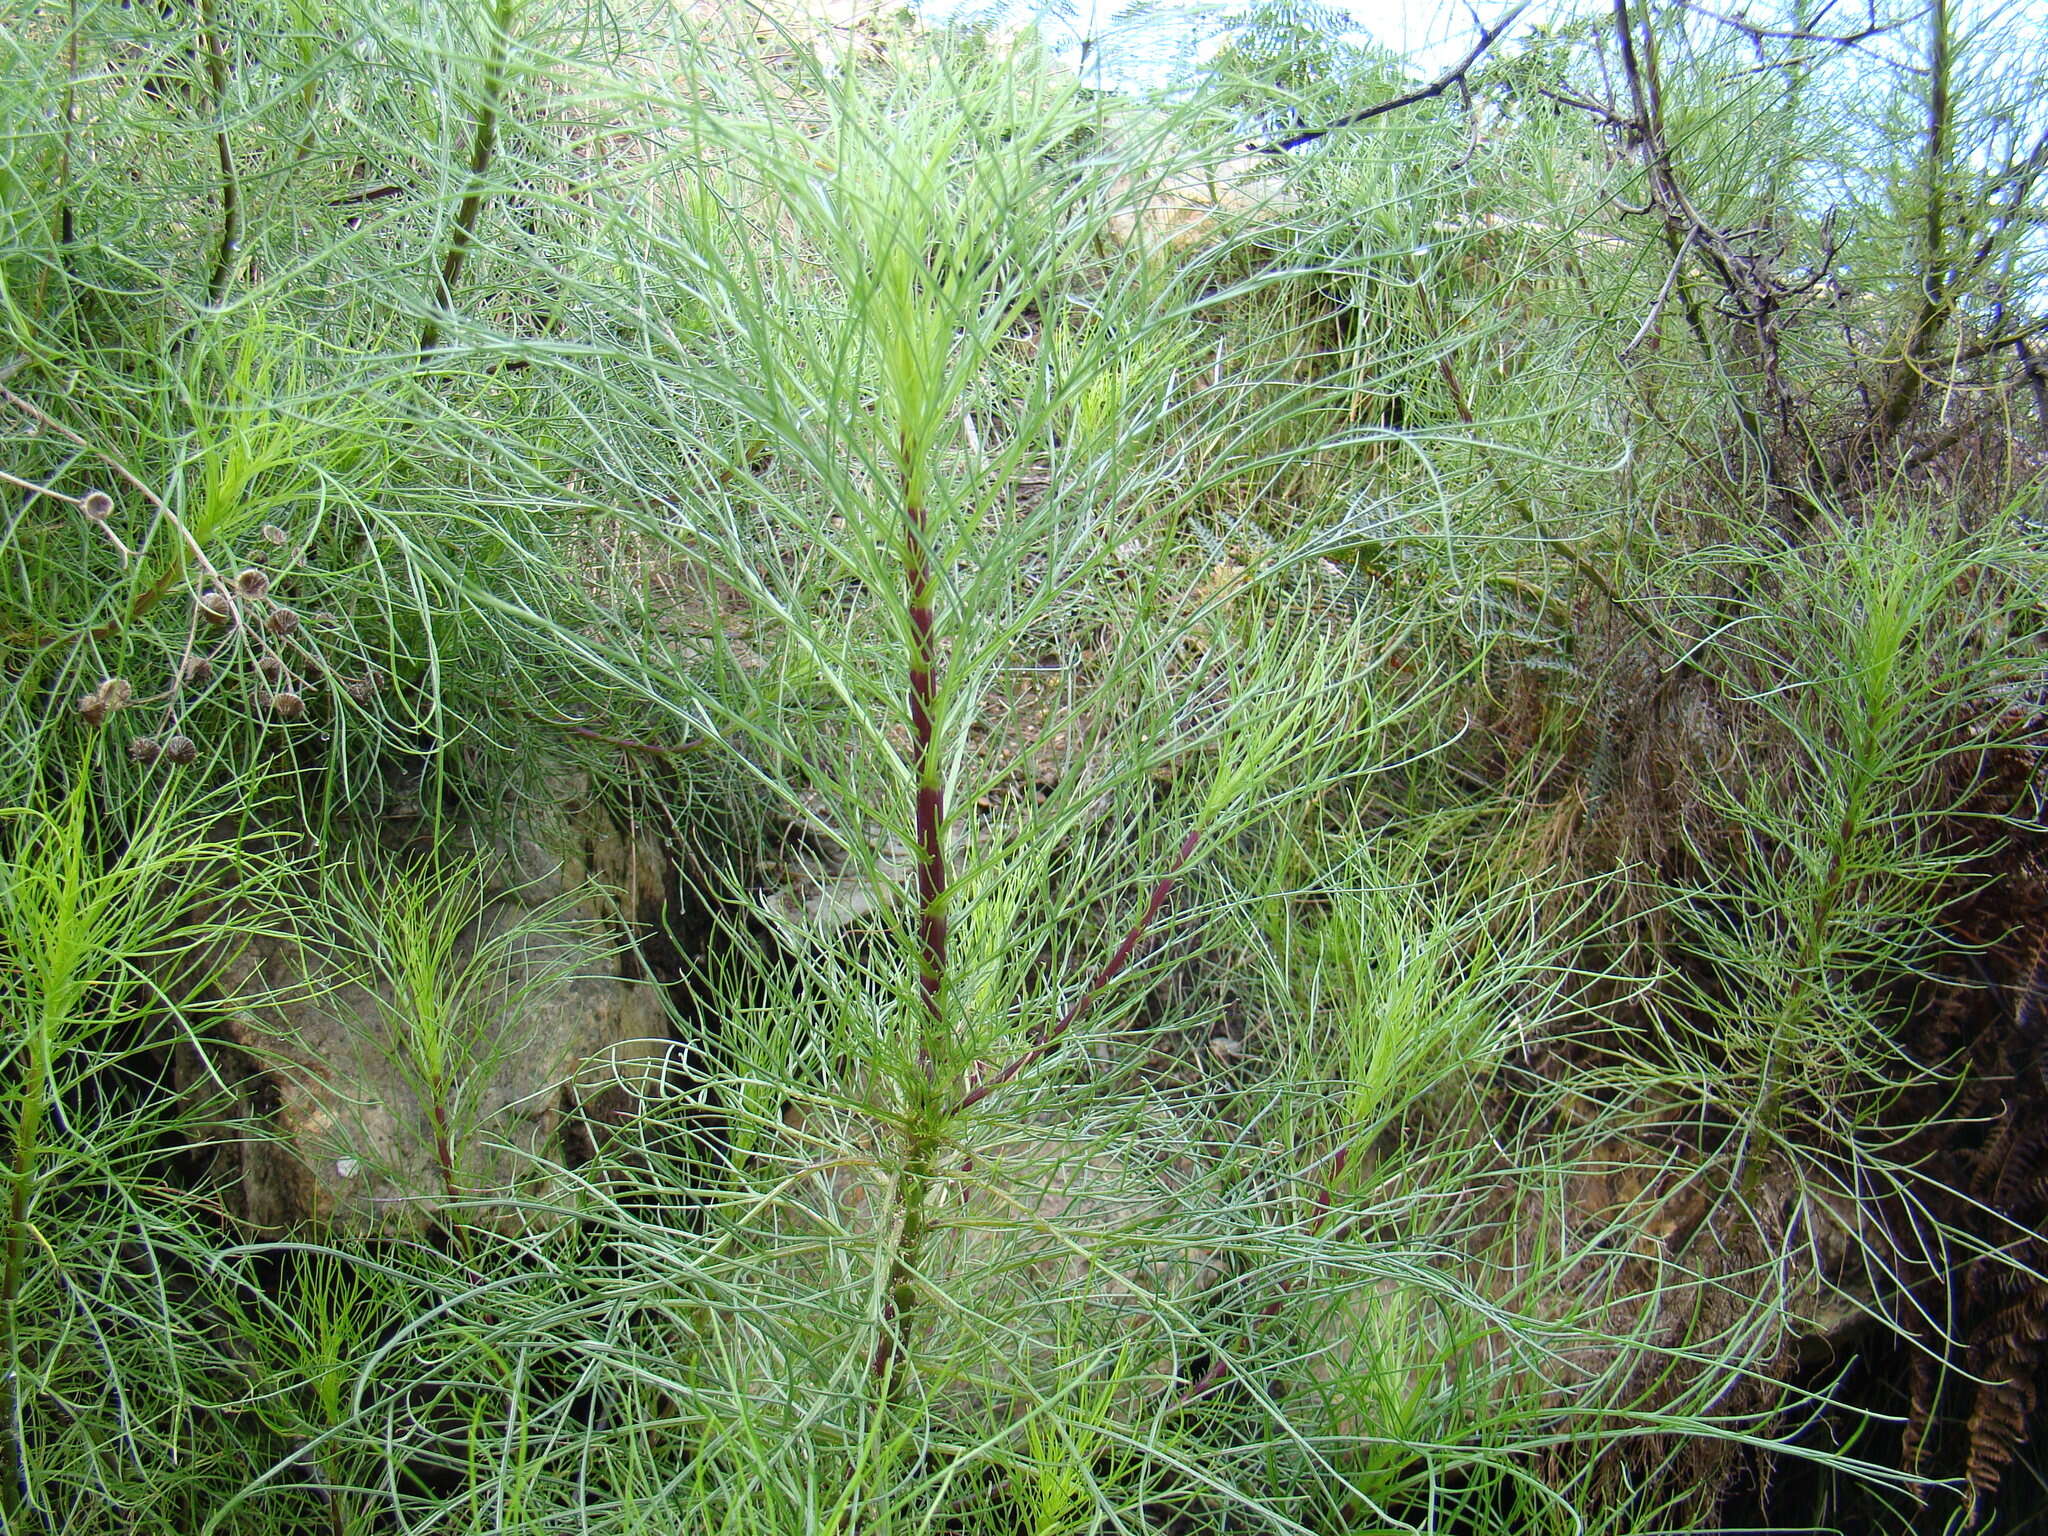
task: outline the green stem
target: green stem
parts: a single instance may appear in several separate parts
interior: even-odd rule
[[[423,356],[438,350],[441,343],[441,318],[452,313],[455,292],[487,197],[484,179],[492,163],[516,0],[498,0],[491,14],[492,37],[483,80],[481,100],[471,146],[466,191],[458,210],[451,237],[437,273],[433,312],[423,322],[418,350]]]
[[[207,291],[208,307],[217,307],[225,295],[239,261],[242,222],[239,180],[227,129],[228,62],[220,39],[215,0],[199,0],[200,46],[205,62],[216,120],[214,139],[221,189],[221,224],[218,248]]]
[[[18,1310],[30,1238],[29,1212],[36,1180],[41,1125],[49,1095],[49,1018],[29,1038],[29,1070],[22,1089],[22,1105],[14,1136],[4,1263],[0,1273],[0,1518],[0,1529],[14,1530],[25,1494],[26,1458],[21,1433],[21,1380],[24,1364],[21,1355]]]
[[[893,1386],[897,1379],[894,1369],[906,1350],[908,1327],[918,1303],[916,1271],[928,1227],[928,1197],[939,1141],[936,1131],[927,1130],[910,1137],[903,1168],[894,1192],[895,1236],[883,1301],[880,1335],[872,1362],[872,1373]]]
[[[1869,775],[1860,770],[1833,833],[1828,865],[1810,910],[1787,995],[1772,1021],[1761,1077],[1757,1125],[1773,1138],[1781,1131],[1786,1090],[1781,1078],[1782,1061],[1791,1046],[1791,1037],[1815,989],[1815,975],[1835,913],[1848,885],[1847,862],[1855,841],[1861,834],[1870,782]],[[1745,1151],[1738,1182],[1746,1195],[1753,1195],[1761,1179],[1762,1163]],[[1874,746],[1867,721],[1861,746]]]

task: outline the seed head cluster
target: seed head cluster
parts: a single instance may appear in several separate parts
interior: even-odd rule
[[[144,702],[165,704],[162,724],[153,732],[136,735],[126,743],[130,759],[141,764],[189,764],[198,758],[198,743],[178,727],[194,692],[225,685],[240,694],[242,716],[275,724],[303,720],[318,701],[314,685],[328,674],[320,659],[309,647],[307,620],[280,599],[277,579],[261,565],[249,564],[193,593],[188,639],[163,693]],[[90,725],[102,726],[110,715],[136,701],[133,688],[125,678],[109,677],[75,701],[76,712]],[[366,703],[379,688],[374,670],[363,677],[336,679],[353,703]],[[79,501],[81,512],[100,523],[113,511],[112,499],[93,491]],[[286,530],[267,523],[258,534],[265,545],[288,545]],[[330,614],[314,614],[313,626],[334,622]]]

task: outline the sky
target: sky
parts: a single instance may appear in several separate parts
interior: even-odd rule
[[[981,18],[1009,31],[1035,21],[1044,40],[1061,56],[1080,65],[1090,84],[1141,88],[1162,84],[1204,62],[1223,45],[1229,17],[1241,17],[1254,0],[910,0],[919,11],[935,20]],[[1311,0],[1356,18],[1357,30],[1349,39],[1375,42],[1406,58],[1419,78],[1429,78],[1463,56],[1483,23],[1490,23],[1511,9],[1515,0]],[[2022,56],[2048,50],[2048,0],[1952,0],[1952,16],[1964,32],[1982,24],[2001,37],[2006,51]],[[1605,13],[1611,0],[1534,0],[1507,39],[1538,24],[1552,24],[1596,6]],[[1735,15],[1778,9],[1770,0],[1704,0],[1707,9]],[[1848,19],[1842,24],[1853,29],[1868,0],[1826,0],[1822,11]],[[1916,58],[1924,38],[1911,24],[1900,34],[1906,56]],[[1885,51],[1889,38],[1870,44],[1874,54]],[[1082,40],[1089,40],[1089,60],[1081,64]]]
[[[1077,60],[1084,38],[1090,42],[1089,83],[1139,86],[1162,83],[1175,69],[1201,63],[1223,45],[1227,17],[1243,14],[1249,0],[1153,0],[1138,6],[1131,0],[923,0],[916,8],[933,20],[987,18],[1007,30],[1035,21],[1044,40],[1062,57]],[[1442,67],[1460,57],[1478,34],[1473,10],[1455,0],[1316,0],[1357,20],[1357,31],[1345,34],[1346,40],[1375,42],[1409,59],[1420,72]],[[1572,10],[1571,0],[1536,0],[1516,29]],[[1479,17],[1489,22],[1512,7],[1512,0],[1477,0]]]
[[[1231,18],[1241,18],[1255,0],[908,0],[930,19],[984,20],[1007,32],[1035,23],[1044,42],[1096,86],[1143,89],[1183,80],[1224,45]],[[2048,91],[2041,88],[2048,56],[2048,0],[1950,0],[1950,15],[1969,63],[1981,124],[2005,126],[1958,152],[1982,165],[2009,164],[2048,135]],[[1309,0],[1354,17],[1358,28],[1345,39],[1378,44],[1405,58],[1418,82],[1438,75],[1467,52],[1483,26],[1511,11],[1516,0]],[[1853,98],[1861,81],[1871,102],[1897,90],[1901,77],[1879,60],[1888,53],[1918,64],[1926,39],[1912,0],[1891,4],[1875,1],[1883,11],[1900,16],[1905,25],[1848,56],[1842,83]],[[1596,6],[1606,13],[1612,0],[1534,0],[1503,43],[1510,50],[1516,35],[1540,24],[1554,25]],[[1845,110],[1842,132],[1866,139],[1872,165],[1883,165],[1892,130],[1878,117]],[[1851,30],[1873,0],[1816,0],[1823,28],[1831,16]],[[1699,0],[1703,10],[1738,16],[1775,10],[1774,0]],[[2039,251],[2036,271],[2048,275],[2048,224],[2025,236],[2027,248]]]

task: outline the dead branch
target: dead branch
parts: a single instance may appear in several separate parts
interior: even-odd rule
[[[1256,152],[1266,154],[1283,153],[1320,139],[1340,130],[1361,124],[1379,116],[1440,96],[1455,86],[1462,86],[1469,72],[1492,46],[1529,7],[1533,0],[1521,0],[1489,27],[1482,29],[1474,45],[1462,59],[1429,85],[1377,104],[1345,115],[1319,128],[1301,131],[1271,144],[1253,147]]]
[[[1561,105],[1585,112],[1594,117],[1604,125],[1633,135],[1636,126],[1634,121],[1597,102],[1581,98],[1546,87],[1538,87],[1539,94]]]
[[[1751,22],[1743,15],[1730,16],[1711,9],[1692,0],[1685,0],[1687,10],[1736,30],[1753,39],[1819,43],[1844,48],[1855,48],[1875,37],[1884,35],[1896,29],[1901,23],[1878,23],[1873,11],[1867,11],[1868,21],[1863,27],[1852,32],[1833,34],[1793,28],[1772,28]]]
[[[2044,444],[2048,444],[2048,371],[2033,351],[2027,337],[2014,338],[2013,347],[2033,399]]]

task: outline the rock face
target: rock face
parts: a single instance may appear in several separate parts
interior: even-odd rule
[[[1207,163],[1184,165],[1153,181],[1127,180],[1121,183],[1105,228],[1110,238],[1119,244],[1137,247],[1157,256],[1183,256],[1230,235],[1251,220],[1285,206],[1286,188],[1268,156],[1238,155]]]
[[[661,910],[667,869],[659,845],[569,783],[546,808],[524,813],[503,830],[459,836],[426,867],[413,854],[380,852],[339,900],[309,904],[330,917],[285,936],[275,914],[244,909],[252,938],[225,962],[211,990],[231,1007],[210,1040],[185,1046],[178,1064],[181,1089],[207,1110],[213,1155],[228,1167],[231,1209],[257,1233],[307,1227],[416,1232],[459,1205],[462,1220],[512,1227],[546,1219],[544,1180],[531,1154],[557,1152],[565,1114],[575,1113],[578,1075],[593,1088],[668,1055],[671,1038],[661,989],[645,980],[631,945]],[[512,1205],[515,1194],[543,1205]]]

